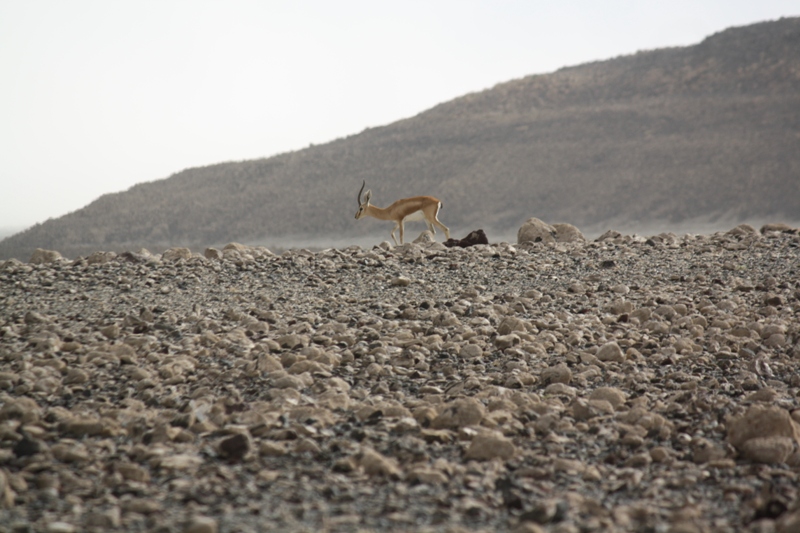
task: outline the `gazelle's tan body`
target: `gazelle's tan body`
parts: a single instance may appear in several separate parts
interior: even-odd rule
[[[409,221],[425,221],[431,233],[435,235],[435,226],[443,230],[448,240],[450,236],[449,229],[438,220],[438,214],[443,204],[436,198],[431,196],[419,196],[401,199],[385,208],[380,208],[370,204],[371,190],[367,190],[362,199],[362,192],[364,188],[365,182],[358,194],[358,201],[359,207],[355,215],[356,220],[369,216],[381,220],[394,221],[395,225],[391,232],[391,236],[396,246],[398,242],[395,236],[395,232],[398,228],[400,237],[399,243],[404,244],[404,222]]]

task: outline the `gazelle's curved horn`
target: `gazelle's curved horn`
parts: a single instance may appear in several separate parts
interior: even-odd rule
[[[365,186],[365,179],[360,190],[357,197],[359,207],[361,205],[362,201],[361,202],[361,197],[363,190]]]

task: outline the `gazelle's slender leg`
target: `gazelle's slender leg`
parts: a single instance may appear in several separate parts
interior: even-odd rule
[[[433,223],[439,226],[445,233],[446,239],[450,240],[450,233],[448,228],[438,220],[438,214],[441,207],[441,203],[439,203],[435,212],[433,216]]]
[[[450,238],[450,234],[449,229],[436,218],[435,220],[434,218],[434,223],[440,227],[444,232],[447,240],[451,239]]]
[[[399,222],[400,245],[404,243],[404,220],[401,219]]]

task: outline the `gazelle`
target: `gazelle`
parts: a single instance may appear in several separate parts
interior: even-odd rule
[[[400,244],[404,243],[404,222],[409,221],[418,221],[425,220],[431,233],[435,234],[434,226],[438,226],[444,231],[446,238],[450,239],[450,233],[448,228],[438,220],[438,213],[443,204],[438,199],[430,196],[421,196],[399,199],[386,208],[380,208],[370,204],[371,190],[367,190],[362,199],[362,195],[365,185],[365,180],[358,194],[358,209],[355,215],[356,220],[369,216],[382,220],[394,221],[395,225],[391,232],[391,236],[396,246],[395,231],[399,228]]]

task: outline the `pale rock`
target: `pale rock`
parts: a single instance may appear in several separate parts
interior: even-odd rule
[[[510,334],[508,335],[499,335],[494,339],[494,343],[495,347],[499,350],[504,350],[513,347],[521,343],[520,337],[515,334]]]
[[[608,402],[613,406],[615,410],[619,409],[625,402],[627,398],[623,391],[614,387],[600,387],[591,392],[589,399],[592,400],[603,400]]]
[[[596,242],[613,241],[621,238],[622,234],[615,230],[608,230],[601,235],[595,240]]]
[[[183,533],[218,533],[218,524],[216,519],[204,516],[194,516],[189,522],[183,530]]]
[[[347,410],[350,406],[351,402],[350,397],[346,392],[341,392],[334,390],[328,390],[318,396],[318,404],[323,407],[333,410]]]
[[[478,401],[473,398],[462,398],[454,401],[446,405],[431,423],[431,428],[436,429],[458,429],[465,426],[478,425],[484,417],[487,409]]]
[[[561,383],[569,385],[572,380],[573,376],[572,372],[566,364],[562,363],[555,366],[548,367],[542,371],[541,376],[542,380],[545,385],[553,383]]]
[[[117,258],[117,254],[113,252],[98,251],[91,254],[86,258],[87,263],[91,265],[94,264],[106,264],[112,261]]]
[[[551,225],[556,233],[555,237],[557,242],[586,242],[586,238],[578,228],[573,225],[566,223],[556,223]]]
[[[70,368],[67,372],[67,374],[61,382],[65,385],[78,385],[86,383],[89,381],[89,374],[83,370],[78,368]]]
[[[278,343],[282,348],[291,350],[306,347],[309,345],[310,340],[306,335],[296,334],[288,334],[276,339]]]
[[[745,401],[750,402],[759,402],[772,403],[779,397],[779,393],[774,389],[770,387],[766,387],[750,394],[745,398]]]
[[[784,347],[787,343],[786,336],[781,333],[776,333],[769,336],[764,342],[764,346],[771,348],[780,348]]]
[[[46,250],[37,248],[33,253],[29,261],[30,264],[44,264],[53,263],[59,261],[64,259],[59,252],[51,250]]]
[[[693,454],[691,459],[696,463],[701,464],[724,459],[727,455],[726,450],[709,439],[703,438],[697,438],[692,441]]]
[[[649,451],[650,455],[654,462],[661,463],[666,463],[673,457],[669,449],[663,446],[656,446]]]
[[[413,241],[413,243],[418,244],[435,242],[435,237],[429,230],[425,230],[418,235]]]
[[[81,416],[77,416],[66,420],[59,424],[59,430],[65,435],[78,438],[87,436],[91,437],[103,435],[106,431],[106,427],[103,421],[97,418],[85,417]]]
[[[31,325],[47,323],[49,321],[45,316],[38,312],[34,311],[29,311],[25,313],[24,320],[25,324]]]
[[[473,359],[483,357],[484,351],[481,347],[476,344],[465,344],[459,351],[459,357],[466,359]]]
[[[9,478],[9,474],[3,469],[0,469],[0,509],[7,509],[13,507],[16,493]]]
[[[669,305],[661,305],[652,312],[655,314],[662,317],[667,320],[670,320],[675,317],[677,313],[673,307]]]
[[[403,276],[399,276],[394,278],[390,281],[390,286],[401,287],[408,287],[411,283],[411,279]]]
[[[7,420],[18,420],[23,424],[33,424],[38,422],[42,415],[42,410],[33,398],[21,397],[19,398],[4,398],[4,402],[0,410],[0,421]]]
[[[728,439],[731,444],[738,448],[748,440],[752,438],[773,436],[788,437],[797,441],[800,436],[800,426],[793,420],[788,410],[775,406],[752,405],[746,413],[732,420],[728,425]]]
[[[167,470],[182,471],[193,471],[205,462],[200,456],[191,454],[176,454],[161,458],[156,462],[157,466]]]
[[[567,288],[568,292],[575,294],[584,294],[588,291],[586,285],[580,282],[573,282]]]
[[[163,504],[161,501],[149,498],[135,498],[128,500],[123,500],[121,506],[123,511],[127,513],[136,513],[144,515],[149,515],[163,512]]]
[[[104,530],[109,530],[120,527],[121,521],[121,510],[119,506],[115,506],[110,509],[103,511],[92,511],[86,515],[85,524],[89,527]]]
[[[236,242],[230,242],[223,247],[223,251],[226,252],[234,251],[242,253],[246,253],[250,251],[250,247],[246,245]]]
[[[613,414],[615,410],[611,403],[605,400],[587,400],[580,398],[576,398],[571,405],[572,415],[577,420],[588,420],[595,417]]]
[[[272,382],[272,386],[278,389],[291,389],[300,390],[305,388],[305,384],[301,378],[295,375],[287,375],[276,379]]]
[[[760,234],[765,234],[771,232],[790,232],[794,230],[793,227],[785,223],[767,223],[762,226],[760,230]]]
[[[67,438],[58,443],[53,445],[50,449],[54,457],[58,460],[64,463],[79,463],[88,461],[90,457],[88,450],[84,444],[77,442],[70,442]]]
[[[79,530],[72,524],[62,521],[55,521],[47,524],[45,529],[46,533],[73,533]]]
[[[529,521],[522,521],[513,527],[512,533],[545,533],[545,530],[539,525],[533,522]]]
[[[162,260],[166,262],[173,262],[181,260],[185,260],[191,258],[192,256],[191,250],[189,248],[181,247],[174,247],[168,249],[163,252],[162,256]]]
[[[758,463],[772,464],[785,463],[794,450],[798,443],[794,439],[787,437],[769,436],[771,437],[754,437],[744,442],[739,448],[743,457]]]
[[[748,409],[746,413],[730,421],[728,425],[728,440],[746,458],[757,462],[770,463],[778,463],[786,461],[796,446],[800,445],[800,425],[794,421],[789,411],[779,407],[760,404],[755,404]]]
[[[225,258],[223,252],[216,248],[209,247],[204,250],[204,257],[211,260],[221,261]]]
[[[516,453],[516,447],[512,441],[498,432],[490,431],[482,431],[473,438],[466,452],[465,456],[467,459],[484,460],[500,459],[507,460],[513,457]]]
[[[278,359],[271,355],[263,353],[258,355],[256,367],[259,372],[268,373],[277,372],[283,370],[284,367]]]
[[[419,466],[410,470],[407,477],[408,481],[413,482],[422,483],[430,485],[445,485],[449,480],[448,476],[441,471],[427,466]]]
[[[578,475],[583,473],[586,469],[586,465],[582,462],[578,460],[562,458],[557,458],[553,460],[553,469],[557,472],[563,472],[572,475]]]
[[[497,327],[497,331],[498,335],[506,335],[517,332],[521,332],[523,333],[527,331],[526,322],[519,318],[510,316],[504,318]]]
[[[319,445],[313,440],[309,438],[304,438],[296,441],[294,445],[294,451],[297,453],[309,453],[313,455],[317,455],[321,453],[321,449]]]
[[[400,479],[402,476],[402,472],[397,464],[396,460],[385,456],[371,448],[365,448],[360,453],[358,459],[358,463],[367,475],[372,476],[384,477],[394,479]]]
[[[642,427],[648,432],[653,432],[659,435],[660,438],[667,438],[671,435],[673,428],[673,424],[661,415],[647,410],[641,407],[634,407],[629,410],[617,414],[617,419],[621,422]]]
[[[294,375],[299,375],[307,372],[312,373],[327,372],[331,368],[315,361],[304,360],[302,361],[298,361],[291,365],[287,370],[288,373]]]
[[[757,235],[758,233],[756,229],[752,225],[748,224],[740,224],[727,232],[728,235],[740,236],[751,235]]]
[[[554,227],[536,218],[530,218],[519,228],[517,235],[517,243],[520,244],[528,242],[539,242],[552,243],[556,242],[556,237],[557,233]]]
[[[141,483],[146,483],[150,481],[150,475],[147,470],[138,465],[129,463],[120,463],[115,466],[115,470],[121,474],[124,479]]]
[[[268,440],[260,442],[259,449],[259,453],[261,456],[272,457],[278,457],[288,454],[288,449],[287,444],[283,442]]]
[[[611,287],[611,291],[617,294],[629,294],[630,290],[629,286],[624,284],[616,284]],[[633,305],[631,302],[623,302],[624,307],[623,307],[621,312],[618,312],[618,314],[631,312]]]
[[[625,356],[620,347],[616,342],[610,342],[601,346],[596,355],[598,360],[604,362],[624,362]]]
[[[653,460],[649,453],[643,452],[631,455],[625,462],[624,465],[630,468],[645,468],[651,464]]]
[[[37,380],[36,381],[33,388],[34,391],[43,393],[47,395],[55,394],[60,390],[61,386],[61,380],[53,376],[48,376]]]
[[[556,382],[557,383],[552,383],[546,387],[545,386],[544,392],[546,396],[563,396],[569,398],[574,398],[577,394],[576,389],[564,383]]]
[[[111,324],[100,329],[101,334],[107,338],[113,340],[119,338],[121,331],[120,327],[116,324]]]
[[[796,533],[800,531],[800,510],[796,508],[783,514],[775,521],[775,529],[776,533]]]

